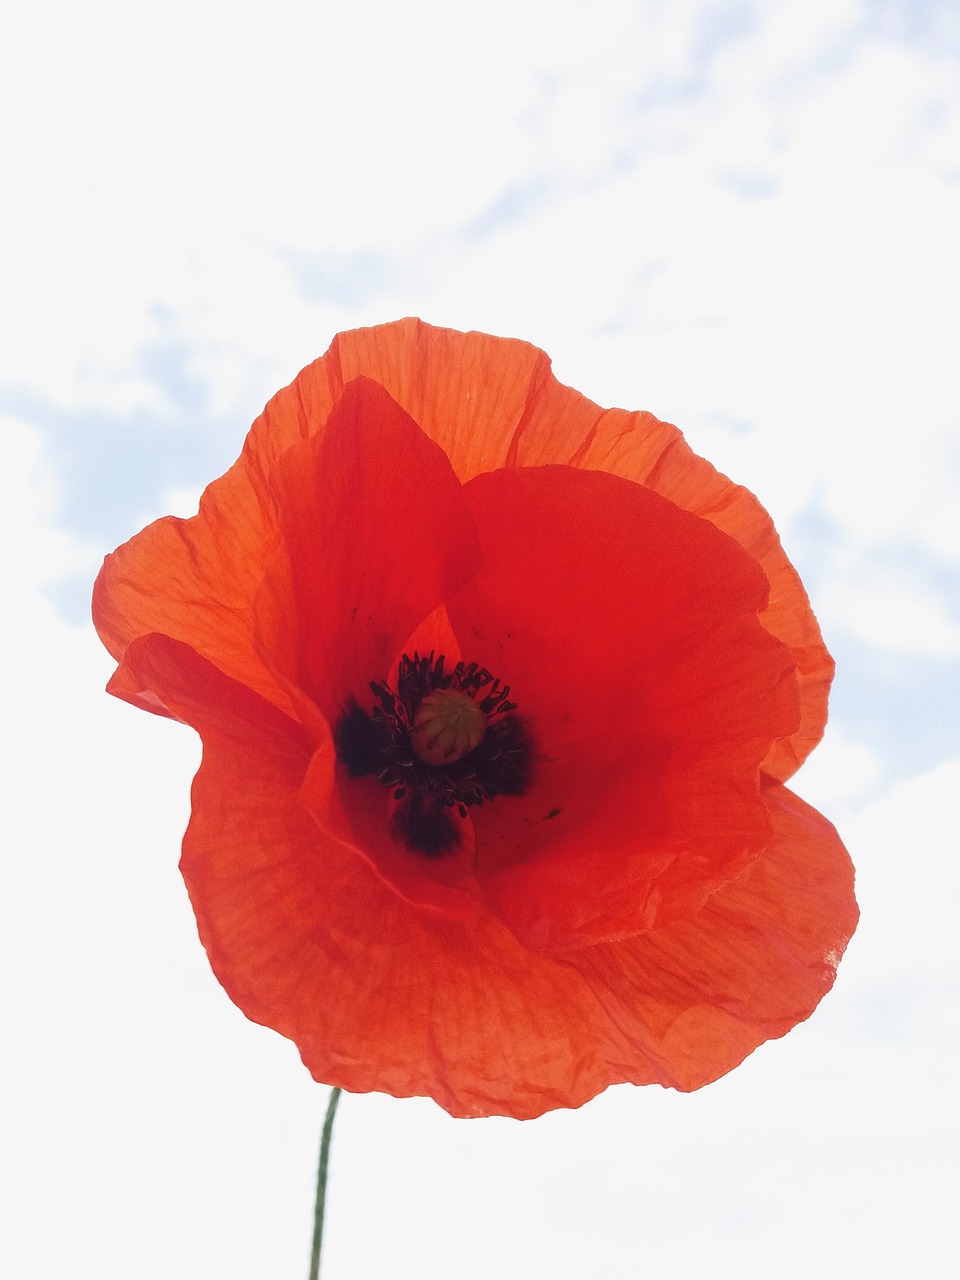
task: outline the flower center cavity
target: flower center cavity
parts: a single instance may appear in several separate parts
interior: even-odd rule
[[[456,816],[466,818],[468,808],[501,795],[521,795],[526,789],[531,775],[532,745],[526,722],[515,714],[517,704],[509,700],[510,686],[502,684],[478,664],[458,662],[451,672],[446,670],[444,656],[403,655],[399,664],[396,693],[382,680],[369,684],[376,703],[369,713],[352,700],[333,729],[337,756],[351,777],[373,776],[390,789],[397,804],[392,821],[393,835],[414,852],[432,859],[454,851],[460,839]]]

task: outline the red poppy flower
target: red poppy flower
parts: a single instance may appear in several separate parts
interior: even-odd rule
[[[531,1115],[580,1104],[613,1082],[659,1083],[690,1091],[728,1072],[759,1044],[807,1018],[829,987],[857,917],[849,860],[831,824],[782,786],[822,734],[832,667],[802,587],[759,503],[689,451],[677,430],[644,413],[602,410],[553,378],[545,355],[524,343],[403,322],[338,335],[328,352],[275,397],[251,429],[238,463],[206,490],[196,518],[159,520],[107,558],[94,592],[95,625],[120,664],[109,690],[137,706],[192,724],[204,741],[181,866],[216,976],[246,1015],[294,1039],[315,1078],[353,1090],[431,1096],[454,1115]]]

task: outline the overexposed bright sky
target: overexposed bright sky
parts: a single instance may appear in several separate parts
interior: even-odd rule
[[[298,1280],[306,1275],[316,1142],[326,1098],[285,1040],[244,1020],[210,975],[176,867],[199,745],[187,728],[144,716],[102,694],[112,666],[88,624],[89,586],[104,554],[160,513],[189,513],[202,486],[231,463],[262,404],[342,329],[407,316],[532,340],[552,355],[557,376],[602,404],[653,410],[766,504],[807,584],[838,667],[829,734],[795,786],[838,823],[855,859],[864,918],[831,994],[810,1021],[695,1096],[620,1086],[578,1111],[527,1122],[451,1120],[430,1101],[347,1096],[336,1123],[325,1280],[488,1278],[770,1277],[952,1274],[957,1148],[957,800],[960,784],[960,418],[956,396],[960,273],[960,9],[954,0],[647,0],[354,3],[42,3],[6,18],[0,58],[0,416],[6,742],[2,943],[12,1044],[4,1053],[9,1229],[0,1270],[19,1280],[75,1275],[111,1280]]]

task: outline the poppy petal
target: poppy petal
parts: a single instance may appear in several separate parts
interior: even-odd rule
[[[213,722],[226,737],[244,740],[245,750],[254,753],[264,748],[272,754],[275,742],[287,743],[296,775],[302,778],[310,757],[310,746],[300,725],[255,692],[221,673],[214,665],[183,642],[162,634],[152,633],[132,641],[108,686],[109,692],[135,706],[176,719],[200,731]]]
[[[351,778],[335,758],[332,740],[318,747],[306,772],[299,797],[322,831],[364,859],[393,891],[415,908],[437,915],[461,920],[475,916],[483,901],[474,870],[475,842],[473,824],[469,817],[462,822],[452,815],[460,830],[455,850],[441,858],[427,858],[413,853],[394,837],[392,820],[396,805],[389,790],[372,778]]]
[[[332,361],[347,377],[365,373],[379,381],[444,449],[461,479],[505,466],[527,467],[554,463],[610,472],[646,486],[714,524],[735,539],[763,566],[772,590],[761,619],[770,633],[794,650],[800,687],[801,722],[794,734],[773,744],[764,769],[782,781],[793,774],[822,736],[827,714],[827,698],[834,668],[800,579],[784,552],[769,516],[752,493],[728,479],[690,449],[677,428],[647,413],[604,409],[555,379],[545,354],[523,342],[436,328],[411,319],[339,334],[324,361]],[[311,387],[323,378],[318,369],[310,374]]]
[[[836,830],[824,817],[789,790],[768,780],[763,793],[774,831],[771,845],[742,875],[718,891],[697,916],[616,946],[584,949],[570,957],[615,1019],[639,1018],[656,1036],[660,1045],[661,1082],[686,1091],[697,1089],[735,1068],[760,1043],[783,1035],[810,1015],[833,984],[838,964],[858,922],[853,866]]]
[[[522,798],[500,797],[475,811],[478,875],[494,907],[528,945],[550,949],[576,947],[653,928],[691,913],[763,848],[769,839],[769,820],[759,794],[759,764],[774,739],[793,730],[798,716],[793,656],[756,619],[768,595],[764,573],[733,539],[653,492],[606,474],[547,467],[499,471],[478,477],[465,486],[481,542],[484,567],[446,607],[464,654],[509,683],[521,715],[529,718],[538,753],[535,782]]]
[[[266,506],[252,492],[239,463],[204,492],[198,516],[188,519],[169,517],[157,520],[106,558],[95,583],[92,606],[93,620],[103,644],[119,662],[131,641],[140,636],[159,632],[188,644],[234,678],[285,710],[291,710],[290,699],[261,661],[253,645],[252,604],[267,559],[275,544]]]
[[[376,379],[406,409],[426,433],[442,447],[462,482],[479,473],[517,463],[516,453],[532,391],[539,387],[544,379],[552,380],[548,356],[526,342],[434,327],[409,318],[394,323],[337,334],[325,359],[335,360],[345,380],[362,374]]]
[[[773,744],[764,765],[765,772],[783,782],[793,775],[822,737],[827,717],[827,702],[834,668],[802,582],[783,550],[770,516],[751,492],[734,483],[691,450],[677,429],[647,413],[605,412],[576,459],[578,467],[600,466],[652,489],[712,523],[736,540],[762,566],[770,585],[770,598],[759,618],[769,632],[791,648],[796,661],[800,696],[800,724],[795,732]]]
[[[322,433],[291,446],[273,463],[267,480],[277,505],[280,554],[267,571],[255,608],[258,647],[290,694],[316,748],[300,797],[322,828],[370,862],[378,874],[404,898],[426,910],[459,916],[474,910],[480,898],[473,869],[473,826],[454,813],[449,819],[457,828],[456,852],[439,860],[415,856],[395,837],[392,816],[398,804],[374,775],[354,778],[336,758],[330,730],[354,701],[365,710],[372,704],[370,682],[387,680],[411,631],[425,640],[448,628],[441,604],[478,570],[479,549],[470,509],[445,455],[378,384],[361,377],[347,384]]]
[[[453,1114],[533,1116],[553,1106],[581,1104],[607,1082],[594,1072],[580,1080],[578,1055],[567,1045],[569,1018],[584,1023],[576,998],[592,1013],[596,1004],[582,979],[533,959],[496,919],[486,914],[456,923],[410,907],[364,861],[319,829],[300,801],[300,784],[310,751],[301,727],[225,676],[186,645],[154,634],[129,645],[113,691],[136,702],[161,696],[170,714],[196,727],[204,742],[203,760],[193,786],[191,819],[184,841],[181,867],[211,965],[228,994],[248,1017],[294,1039],[315,1077],[360,1093],[373,1090],[434,1097]]]
[[[307,752],[301,728],[265,707],[206,662],[166,637],[151,637],[131,648],[125,663],[130,687],[161,684],[172,713],[198,727],[205,745],[181,864],[205,946],[220,982],[247,1016],[294,1039],[315,1078],[353,1090],[431,1096],[452,1114],[531,1117],[556,1107],[578,1106],[614,1082],[661,1083],[688,1090],[724,1074],[760,1043],[807,1017],[826,990],[856,918],[849,861],[830,824],[779,786],[765,793],[775,832],[774,844],[738,879],[717,893],[698,918],[626,942],[588,947],[559,959],[527,951],[496,918],[483,912],[468,922],[445,920],[411,908],[351,852],[320,832],[297,798]]]
[[[106,559],[94,593],[94,620],[105,645],[118,659],[133,636],[157,630],[179,637],[278,705],[290,709],[289,696],[275,684],[252,648],[250,610],[263,565],[272,548],[273,532],[268,477],[278,456],[292,445],[321,432],[346,382],[361,375],[375,379],[443,447],[461,480],[505,466],[533,466],[553,463],[606,471],[646,485],[727,531],[759,561],[772,587],[762,619],[766,628],[795,652],[801,700],[801,721],[797,731],[772,745],[765,770],[782,781],[793,774],[822,736],[833,668],[803,586],[784,553],[767,513],[752,494],[727,479],[689,449],[678,430],[648,413],[605,410],[554,378],[547,355],[523,341],[433,327],[413,318],[397,322],[338,334],[328,351],[272,399],[250,430],[239,462],[205,491],[199,516],[190,521],[161,520]],[[156,589],[144,593],[144,580]],[[221,535],[228,529],[232,546]]]
[[[309,696],[332,725],[352,700],[370,704],[370,681],[386,679],[399,650],[414,628],[477,571],[479,552],[473,522],[460,485],[444,453],[376,382],[361,377],[348,384],[333,410],[323,432],[290,447],[272,465],[268,482],[275,499],[282,551],[280,561],[268,570],[255,609],[258,644],[265,663],[273,663],[281,679]]]

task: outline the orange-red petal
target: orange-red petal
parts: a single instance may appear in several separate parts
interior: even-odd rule
[[[770,748],[765,770],[782,780],[790,777],[822,735],[833,668],[801,582],[786,557],[767,513],[749,491],[732,483],[689,449],[678,430],[647,413],[605,410],[555,379],[545,353],[521,341],[441,329],[407,318],[394,323],[338,334],[328,351],[274,397],[252,427],[238,463],[206,489],[199,516],[190,521],[160,520],[107,558],[95,589],[94,618],[105,645],[118,659],[133,636],[157,630],[185,640],[227,672],[289,710],[290,700],[265,670],[252,644],[251,609],[260,574],[274,542],[273,509],[267,477],[283,450],[322,431],[347,382],[362,375],[376,381],[442,446],[461,480],[502,467],[555,463],[606,471],[645,485],[728,532],[760,562],[772,587],[762,619],[768,630],[791,648],[796,658],[801,701],[800,728]]]
[[[246,1015],[294,1039],[315,1077],[354,1090],[431,1096],[454,1115],[534,1116],[553,1108],[580,1105],[613,1082],[626,1081],[694,1088],[730,1070],[758,1044],[808,1016],[826,990],[855,920],[850,864],[830,824],[780,787],[766,793],[776,840],[739,879],[715,894],[699,917],[623,943],[600,944],[558,959],[527,951],[492,914],[465,923],[439,919],[411,908],[350,851],[320,832],[297,798],[307,754],[303,731],[183,646],[158,636],[132,646],[123,665],[127,692],[161,687],[171,712],[198,727],[205,745],[181,862],[205,946],[219,980]]]
[[[186,520],[168,516],[153,523],[106,558],[94,586],[92,609],[94,622],[103,643],[118,661],[134,638],[152,633],[165,634],[188,644],[230,675],[278,706],[290,710],[289,698],[260,660],[253,643],[252,603],[274,543],[271,506],[266,493],[260,498],[252,492],[239,463],[205,491],[198,516]]]
[[[277,504],[278,553],[268,568],[254,610],[258,649],[290,696],[316,748],[300,796],[318,824],[363,858],[403,897],[427,910],[460,916],[474,909],[479,896],[473,869],[473,828],[464,820],[457,855],[434,861],[414,856],[392,833],[392,794],[372,776],[353,778],[335,756],[331,730],[352,701],[367,709],[372,705],[371,682],[388,680],[405,640],[478,570],[479,550],[473,520],[461,487],[445,455],[379,385],[361,377],[347,384],[322,433],[289,446],[273,463],[267,481]]]
[[[506,681],[532,729],[538,755],[533,789],[520,798],[500,797],[475,811],[478,876],[506,922],[528,945],[557,950],[630,935],[690,914],[759,852],[769,839],[769,820],[759,794],[759,765],[772,741],[790,731],[798,718],[793,656],[756,621],[768,589],[763,572],[732,538],[649,490],[602,473],[547,467],[505,470],[477,477],[465,487],[481,541],[483,568],[446,607],[463,654]]]
[[[768,631],[791,648],[796,661],[800,698],[800,722],[797,730],[772,745],[764,764],[765,772],[783,782],[791,776],[821,739],[827,718],[827,701],[834,668],[802,582],[784,552],[770,516],[751,492],[734,483],[689,449],[678,429],[648,414],[612,410],[604,413],[576,458],[578,467],[600,467],[641,483],[712,523],[736,540],[762,566],[770,584],[769,599],[759,618]],[[551,409],[545,404],[540,411],[549,414]]]
[[[800,579],[784,552],[769,515],[751,492],[732,482],[691,450],[677,428],[646,413],[604,409],[554,378],[548,358],[536,348],[519,341],[440,329],[413,319],[339,334],[324,361],[333,362],[347,378],[363,373],[380,381],[447,453],[461,480],[504,466],[533,466],[555,463],[606,471],[643,484],[712,523],[735,539],[763,566],[772,590],[761,620],[770,632],[794,650],[802,704],[798,730],[772,746],[765,764],[767,772],[783,781],[793,774],[822,736],[827,714],[827,698],[834,668]],[[302,374],[313,389],[329,372],[312,366]]]
[[[656,1037],[661,1052],[662,1082],[683,1090],[694,1090],[732,1069],[761,1042],[781,1036],[810,1015],[835,981],[836,969],[858,921],[853,868],[835,829],[825,818],[785,787],[768,780],[763,793],[774,831],[771,845],[742,875],[718,891],[697,916],[612,948],[596,947],[576,953],[572,960],[605,1004],[611,1018],[639,1018]]]
[[[273,464],[268,481],[277,506],[279,557],[269,568],[254,610],[258,644],[265,665],[273,665],[284,682],[310,697],[332,725],[352,698],[365,705],[371,702],[370,680],[386,680],[400,647],[417,625],[477,572],[479,552],[471,514],[447,457],[379,385],[363,377],[347,384],[322,433],[289,447]]]
[[[324,834],[356,852],[394,892],[417,909],[436,915],[461,920],[474,917],[484,904],[475,873],[475,838],[472,820],[454,817],[460,829],[458,846],[443,857],[431,859],[413,853],[394,837],[392,820],[396,805],[389,790],[372,777],[351,778],[342,764],[337,761],[330,735],[317,749],[306,772],[300,791],[300,800]]]

